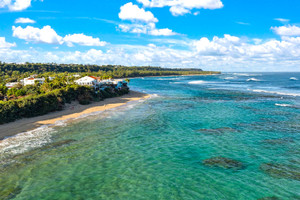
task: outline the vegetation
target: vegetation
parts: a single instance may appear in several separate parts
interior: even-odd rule
[[[119,78],[126,78],[126,83],[130,82],[129,77],[156,76],[178,75],[201,74],[213,74],[219,72],[205,72],[200,69],[169,69],[157,67],[129,67],[108,65],[104,66],[93,65],[61,64],[49,63],[51,64],[31,63],[20,64],[10,63],[4,63],[0,62],[0,124],[9,122],[26,117],[32,117],[45,114],[54,111],[62,110],[65,104],[75,100],[79,101],[80,104],[88,104],[93,101],[99,101],[104,99],[122,95],[128,93],[129,89],[125,83],[122,87],[116,87],[116,85],[107,85],[103,88],[95,87],[89,87],[76,85],[74,81],[80,77],[87,76],[96,76],[102,79]],[[44,83],[34,82],[36,84],[24,86],[20,81],[27,77],[45,78]],[[10,88],[6,87],[6,83],[16,82]]]
[[[80,74],[83,76],[89,75],[96,76],[100,77],[104,79],[111,78],[129,78],[133,77],[156,76],[179,75],[202,74],[215,74],[220,72],[207,72],[200,69],[179,69],[177,68],[173,69],[169,68],[153,67],[148,66],[146,67],[128,67],[117,65],[106,65],[102,66],[94,65],[62,64],[58,64],[50,63],[52,64],[30,63],[21,64],[9,63],[4,63],[0,62],[0,83],[4,81],[7,82],[13,82],[27,77],[33,74],[37,74],[39,77],[46,76],[51,76],[55,75],[64,76],[69,75]]]
[[[69,86],[65,87],[48,92],[39,94],[31,95],[26,96],[22,98],[5,101],[0,101],[0,124],[6,123],[22,118],[27,117],[32,117],[41,115],[46,114],[50,112],[62,110],[66,102],[67,103],[71,103],[71,101],[78,100],[80,104],[88,104],[94,101],[99,101],[104,99],[121,95],[128,93],[129,89],[125,87],[121,89],[117,90],[112,87],[104,90],[100,90],[98,93],[94,91],[94,89],[90,87],[74,85]],[[33,90],[24,90],[25,93]]]

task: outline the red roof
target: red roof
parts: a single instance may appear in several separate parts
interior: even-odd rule
[[[100,79],[100,77],[90,76],[88,77],[92,78],[96,80]]]
[[[36,78],[29,78],[26,80],[34,80]]]

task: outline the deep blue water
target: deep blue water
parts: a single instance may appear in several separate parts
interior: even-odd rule
[[[211,76],[153,77],[132,79],[129,86],[134,90],[150,93],[153,97],[145,101],[135,102],[123,107],[78,120],[66,125],[53,128],[44,127],[26,136],[21,135],[0,144],[1,167],[0,174],[0,197],[14,199],[162,199],[182,199],[253,200],[266,197],[273,197],[273,199],[300,199],[300,73],[226,73],[221,75]]]

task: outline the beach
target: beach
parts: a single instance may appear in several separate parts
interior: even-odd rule
[[[84,115],[96,112],[103,111],[114,108],[124,105],[129,102],[133,101],[137,101],[142,99],[146,99],[150,97],[150,95],[134,91],[129,92],[131,93],[118,97],[105,99],[104,101],[94,102],[88,105],[81,105],[77,102],[73,102],[70,104],[66,104],[65,109],[61,111],[54,112],[44,115],[31,118],[26,118],[18,120],[17,121],[1,125],[0,126],[0,141],[8,137],[16,135],[16,134],[32,130],[44,125],[49,125],[54,124],[58,121],[65,121],[77,118]]]

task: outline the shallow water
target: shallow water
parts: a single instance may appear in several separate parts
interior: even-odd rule
[[[290,80],[290,76],[300,79],[300,73],[283,73],[253,74],[230,73],[216,76],[164,77],[137,79],[131,79],[131,89],[156,94],[149,100],[132,103],[112,111],[100,113],[53,129],[45,127],[34,133],[27,139],[22,135],[0,142],[1,168],[0,166],[0,199],[161,199],[226,199],[230,200],[243,199],[248,200],[266,197],[276,197],[280,199],[300,199],[300,182],[299,178],[300,168],[300,81]],[[221,162],[215,165],[208,165],[202,161],[216,157],[227,158],[230,163]],[[231,167],[233,161],[242,163],[242,167]]]

